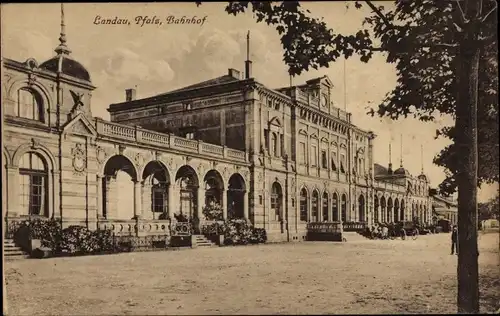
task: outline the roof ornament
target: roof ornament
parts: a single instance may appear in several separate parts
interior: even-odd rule
[[[59,39],[60,43],[58,46],[55,50],[55,52],[59,55],[69,55],[72,51],[67,47],[66,42],[65,24],[64,19],[64,5],[65,4],[61,3],[61,31]]]

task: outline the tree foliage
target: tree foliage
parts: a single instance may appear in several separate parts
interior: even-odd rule
[[[283,60],[288,66],[290,75],[297,75],[312,68],[326,67],[341,56],[348,58],[357,53],[361,61],[368,62],[375,52],[384,52],[388,63],[394,64],[397,72],[397,84],[378,106],[370,111],[370,115],[387,116],[393,119],[412,116],[423,121],[431,121],[442,114],[454,116],[456,108],[456,92],[458,88],[458,47],[462,38],[461,34],[468,25],[459,1],[416,0],[412,1],[398,0],[393,2],[384,3],[387,7],[377,6],[370,1],[356,1],[351,3],[356,9],[368,8],[371,12],[365,19],[362,27],[354,34],[337,34],[321,19],[311,17],[310,12],[302,8],[298,1],[274,2],[244,1],[231,1],[226,7],[227,13],[235,15],[251,10],[257,21],[275,27],[280,36],[284,53]],[[478,144],[479,150],[478,183],[498,181],[499,168],[498,141],[498,63],[496,1],[483,0],[483,17],[480,37],[483,45],[480,62],[478,117]],[[460,149],[455,140],[456,135],[454,127],[445,127],[437,131],[436,136],[452,139],[452,144],[443,149],[434,159],[434,163],[445,168],[447,177],[440,186],[440,192],[447,195],[455,192],[457,186],[455,176],[459,171]]]

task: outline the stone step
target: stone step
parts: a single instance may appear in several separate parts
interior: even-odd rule
[[[7,256],[7,255],[4,257],[6,261],[17,260],[29,258],[29,255],[23,254],[19,255],[17,255]]]
[[[4,249],[11,248],[16,248],[17,246],[13,243],[5,244],[4,242]]]
[[[355,241],[366,241],[371,240],[363,236],[356,232],[343,232],[342,235],[343,241],[348,241],[346,242]]]
[[[14,243],[14,239],[3,239],[4,241],[4,243]]]
[[[25,255],[25,253],[24,252],[20,250],[15,250],[17,251],[12,251],[4,252],[4,256],[6,257],[10,256]]]

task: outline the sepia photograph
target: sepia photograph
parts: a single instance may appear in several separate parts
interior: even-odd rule
[[[390,1],[265,1],[101,3],[2,3],[0,7],[1,34],[2,245],[3,315],[95,315],[456,314],[500,314],[500,250],[498,78],[498,4],[496,0],[417,1],[396,0]]]

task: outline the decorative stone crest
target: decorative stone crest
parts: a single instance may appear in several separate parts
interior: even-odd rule
[[[76,144],[72,151],[73,161],[72,159],[74,170],[78,173],[83,173],[86,169],[86,160],[85,149],[83,144]]]
[[[226,178],[228,177],[230,172],[228,168],[226,167],[224,167],[223,172],[224,177]]]
[[[31,138],[31,148],[34,149],[39,149],[41,146],[39,142],[39,141],[34,138]]]
[[[124,152],[126,148],[127,147],[123,145],[119,145],[118,147],[118,151],[120,155],[123,155]]]
[[[262,183],[263,181],[263,174],[259,172],[258,174],[257,172],[258,183]]]
[[[140,167],[144,164],[144,157],[139,153],[137,153],[134,158],[134,161],[137,166]]]
[[[98,146],[97,145],[96,152],[96,157],[97,161],[101,164],[105,161],[107,157],[107,153],[102,147]]]
[[[204,168],[202,163],[200,163],[197,167],[197,171],[199,176],[203,175]]]
[[[30,86],[34,85],[37,79],[37,78],[36,74],[32,73],[29,73],[28,76],[28,86]]]

